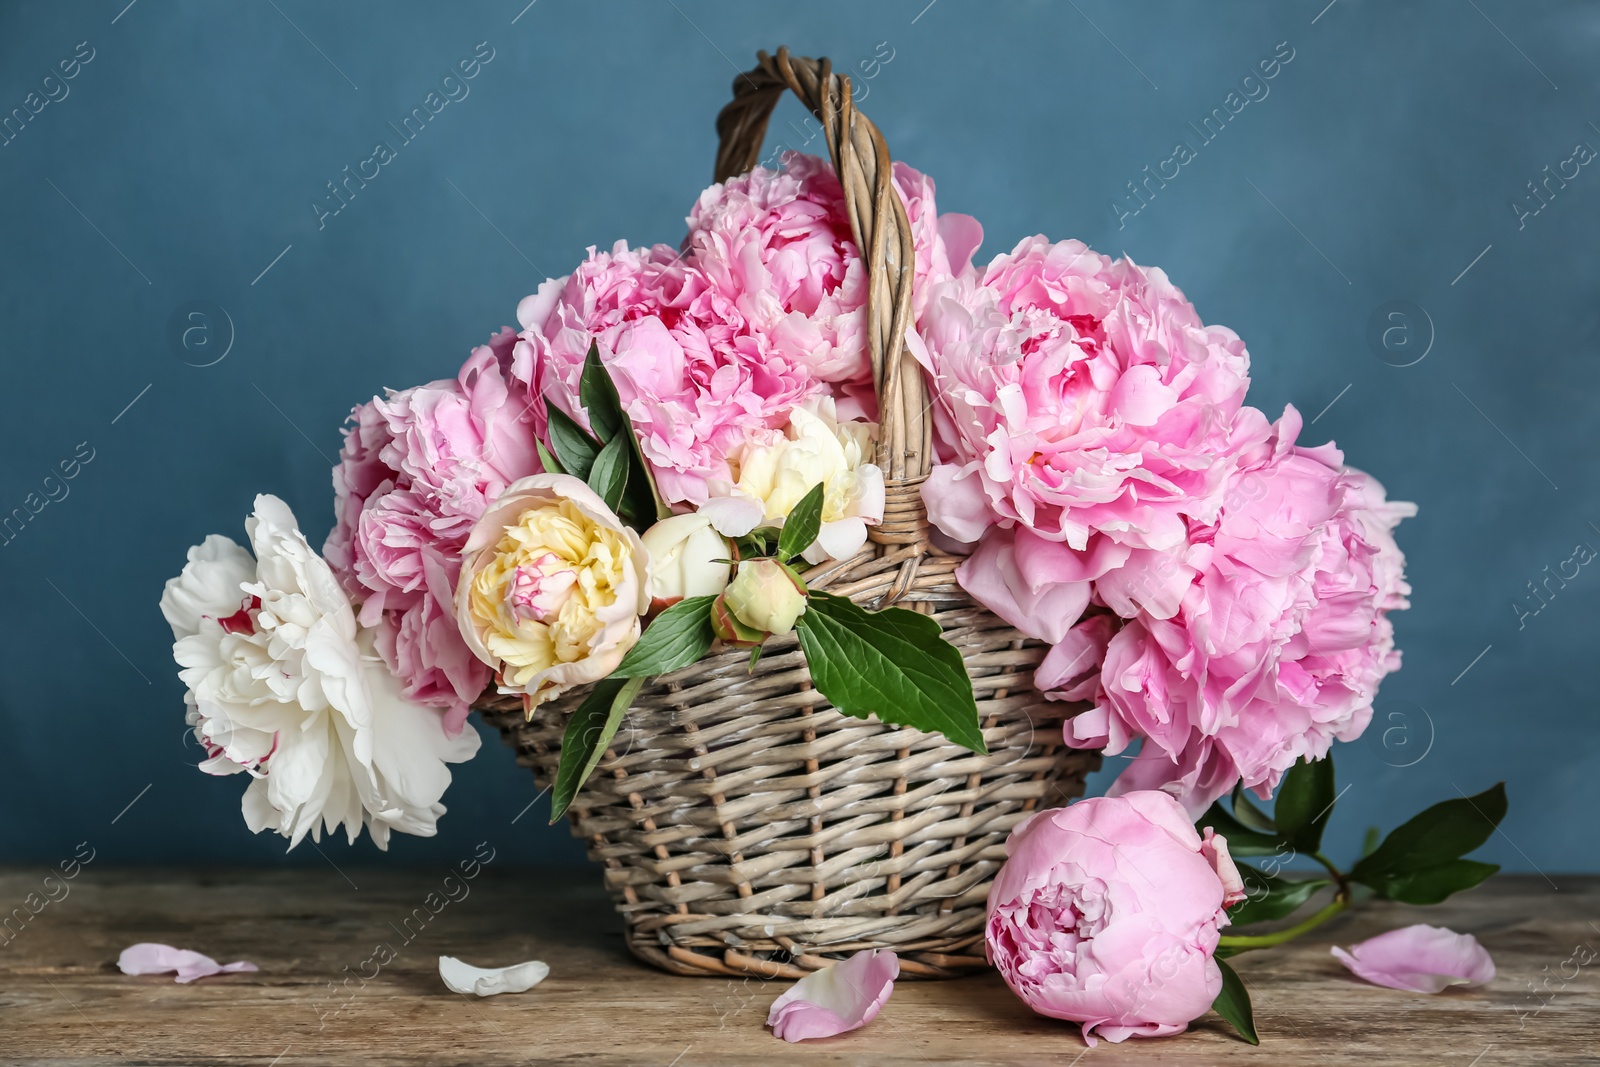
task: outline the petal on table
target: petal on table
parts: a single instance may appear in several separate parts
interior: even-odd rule
[[[1348,951],[1333,946],[1332,954],[1358,977],[1385,987],[1425,993],[1437,993],[1452,985],[1479,986],[1492,982],[1496,972],[1491,957],[1475,938],[1440,927],[1418,924],[1387,932],[1352,946]]]
[[[124,974],[135,975],[159,974],[176,972],[176,982],[186,984],[199,978],[223,973],[254,972],[259,968],[249,961],[238,961],[224,965],[200,953],[158,943],[138,943],[124,950],[119,956],[118,965]]]
[[[859,952],[847,959],[804,977],[779,996],[770,1009],[767,1022],[776,1036],[790,1042],[829,1037],[861,1027],[875,1018],[893,991],[893,984],[899,972],[898,958],[893,951],[876,949]]]
[[[447,987],[455,992],[483,997],[505,993],[519,993],[533,988],[549,975],[549,966],[541,961],[530,961],[499,968],[479,968],[452,957],[442,956],[438,958],[440,975]]]

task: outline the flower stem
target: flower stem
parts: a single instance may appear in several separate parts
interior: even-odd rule
[[[1263,935],[1248,935],[1222,936],[1219,940],[1219,946],[1241,951],[1271,947],[1288,941],[1317,927],[1350,907],[1350,899],[1342,888],[1332,901],[1307,919],[1283,930]]]
[[[1319,851],[1312,854],[1312,858],[1326,869],[1334,879],[1338,887],[1338,895],[1347,900],[1352,898],[1351,888],[1346,874],[1338,868],[1335,864]]]

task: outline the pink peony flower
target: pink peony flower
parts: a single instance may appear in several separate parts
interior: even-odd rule
[[[1196,815],[1240,780],[1265,798],[1296,759],[1325,757],[1334,740],[1353,740],[1367,727],[1379,681],[1401,663],[1388,613],[1408,606],[1403,558],[1391,532],[1416,506],[1386,500],[1382,486],[1361,471],[1341,467],[1342,455],[1330,445],[1312,449],[1295,446],[1301,418],[1291,406],[1264,447],[1245,454],[1245,467],[1233,474],[1215,523],[1192,524],[1187,543],[1138,563],[1100,580],[1096,589],[1107,604],[1132,617],[1107,641],[1093,710],[1067,723],[1067,743],[1119,753],[1137,736],[1146,739],[1140,753],[1112,786],[1111,793],[1156,788],[1172,791]],[[1040,668],[1035,682],[1046,691],[1069,685],[1084,689],[1081,671],[1053,653]],[[1169,582],[1162,574],[1175,574],[1184,591],[1174,611],[1154,610],[1143,590]]]
[[[541,471],[534,442],[535,424],[543,408],[509,372],[516,335],[508,327],[474,350],[457,377],[376,398],[354,411],[334,479],[337,521],[323,549],[328,562],[360,605],[360,623],[377,628],[378,650],[403,683],[408,698],[443,709],[449,733],[459,732],[472,702],[490,681],[490,671],[467,647],[455,623],[453,606],[461,553],[473,524],[511,482]]]
[[[1243,898],[1242,882],[1221,837],[1198,834],[1181,807],[1165,793],[1145,791],[1114,798],[1094,798],[1032,814],[1014,829],[1007,843],[1007,859],[988,897],[987,953],[1011,989],[1036,1013],[1081,1023],[1086,1043],[1095,1045],[1097,1035],[1117,1043],[1129,1037],[1175,1034],[1208,1009],[1222,988],[1222,976],[1214,958],[1227,906]]]
[[[1378,985],[1401,990],[1433,994],[1452,986],[1483,986],[1493,981],[1497,969],[1488,953],[1474,937],[1435,926],[1417,924],[1390,931],[1354,945],[1347,951],[1336,946],[1330,952],[1356,976]]]
[[[697,505],[706,501],[709,480],[732,482],[727,457],[745,442],[784,428],[789,410],[809,399],[837,393],[840,419],[875,418],[865,324],[866,276],[844,208],[842,188],[826,161],[791,152],[777,172],[760,168],[703,191],[688,219],[689,231],[679,253],[663,245],[636,251],[619,242],[609,253],[595,252],[568,278],[548,281],[518,307],[523,331],[515,362],[518,377],[585,425],[577,390],[591,340],[597,342],[667,501]],[[931,180],[898,165],[895,179],[914,218],[918,267],[926,281],[962,267],[982,234],[975,221],[936,214]]]
[[[579,396],[580,375],[592,341],[597,342],[664,497],[670,502],[703,503],[709,479],[732,481],[727,457],[752,434],[783,426],[788,410],[827,388],[807,367],[774,353],[770,362],[728,294],[716,291],[697,263],[679,259],[666,245],[635,252],[619,242],[610,253],[595,252],[568,278],[548,281],[520,304],[517,315],[524,328],[515,356],[515,374],[532,389],[587,427]],[[535,418],[542,434],[545,415],[541,409]]]
[[[979,272],[935,284],[909,343],[934,380],[937,465],[923,488],[930,519],[946,536],[973,543],[992,525],[1025,527],[1040,537],[1084,551],[1095,533],[1135,549],[1166,550],[1184,541],[1186,520],[1214,522],[1245,429],[1234,424],[1248,384],[1248,356],[1240,339],[1227,328],[1203,325],[1191,304],[1160,270],[1098,255],[1076,240],[1053,244],[1032,236]]]

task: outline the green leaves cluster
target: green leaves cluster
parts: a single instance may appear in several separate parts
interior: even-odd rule
[[[1465,854],[1481,846],[1493,833],[1508,809],[1503,782],[1475,796],[1455,798],[1432,806],[1383,837],[1375,828],[1368,831],[1361,858],[1345,873],[1321,852],[1323,835],[1337,798],[1332,758],[1313,762],[1299,761],[1283,776],[1270,815],[1257,806],[1241,787],[1234,790],[1230,808],[1216,802],[1196,823],[1225,837],[1233,857],[1271,857],[1257,866],[1237,862],[1247,897],[1229,909],[1230,929],[1221,939],[1217,954],[1225,985],[1213,1008],[1252,1043],[1256,1042],[1247,992],[1222,958],[1241,952],[1282,943],[1311,929],[1349,907],[1358,890],[1409,904],[1432,904],[1478,884],[1499,869],[1496,865],[1465,859]],[[1323,890],[1333,886],[1333,899],[1302,922],[1268,933],[1234,932],[1243,927],[1289,919]],[[1299,856],[1320,864],[1327,875],[1282,877],[1284,866]]]
[[[815,687],[840,713],[863,719],[875,715],[880,721],[943,734],[953,742],[979,754],[987,754],[972,688],[960,651],[944,639],[939,624],[929,616],[898,607],[868,612],[847,598],[812,590],[795,629]],[[819,483],[791,510],[778,537],[775,557],[786,564],[809,548],[819,534],[824,501],[824,486]]]
[[[539,444],[540,461],[548,472],[569,474],[583,480],[627,523],[640,532],[670,512],[660,496],[630,420],[622,406],[615,385],[601,359],[597,344],[591,345],[580,380],[579,397],[593,432],[584,430],[569,414],[548,401],[546,406],[550,447]]]
[[[808,590],[805,611],[797,620],[798,639],[816,688],[841,713],[943,734],[956,744],[986,754],[972,685],[959,650],[944,640],[938,623],[929,616],[896,607],[869,613],[846,598]],[[718,637],[717,619],[736,632],[722,636],[752,645],[752,670],[769,635],[736,621],[717,595],[682,600],[656,616],[611,676],[597,683],[567,723],[552,797],[552,822],[566,811],[614,738],[624,715],[646,678],[686,667],[704,656]],[[580,476],[627,522],[641,529],[666,513],[597,348],[591,347],[579,388],[595,437],[555,406],[548,406],[551,454],[541,446],[541,458],[548,470]],[[817,484],[792,508],[781,528],[763,527],[734,542],[739,559],[772,558],[785,567],[803,589],[805,584],[788,565],[814,544],[823,523],[824,485]]]

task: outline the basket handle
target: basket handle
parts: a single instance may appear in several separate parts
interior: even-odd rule
[[[842,185],[847,213],[868,274],[867,330],[879,416],[876,462],[886,477],[886,503],[883,523],[869,529],[874,542],[926,545],[927,522],[919,491],[932,460],[927,388],[919,365],[905,348],[904,339],[911,322],[914,251],[906,210],[892,183],[891,161],[884,139],[875,125],[854,107],[850,77],[832,72],[830,60],[791,56],[785,47],[774,56],[759,51],[757,68],[735,77],[733,98],[716,120],[720,141],[714,180],[722,182],[756,166],[772,111],[786,87],[821,121],[832,161]]]

